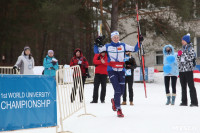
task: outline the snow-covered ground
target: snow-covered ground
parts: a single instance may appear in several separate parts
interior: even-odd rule
[[[116,116],[116,112],[112,111],[110,100],[113,96],[114,92],[111,84],[107,84],[106,100],[104,104],[100,103],[94,104],[90,104],[90,101],[92,101],[93,85],[91,84],[85,84],[85,96],[87,113],[95,115],[96,117],[89,115],[78,116],[84,113],[83,109],[64,121],[64,127],[65,131],[69,131],[75,133],[200,133],[200,107],[185,107],[179,106],[181,99],[181,88],[179,78],[177,84],[177,95],[176,102],[174,106],[169,105],[167,106],[165,105],[166,101],[165,91],[163,78],[164,78],[162,73],[155,73],[154,78],[155,79],[154,83],[147,83],[147,98],[145,98],[143,84],[141,83],[134,83],[133,87],[134,91],[134,106],[127,105],[122,106],[122,110],[125,116],[124,118],[119,118]],[[14,131],[17,133],[55,133],[57,129],[53,128],[45,128],[41,129]],[[195,83],[196,88],[198,97],[200,100],[200,83]],[[200,74],[195,74],[195,77],[200,77]],[[189,105],[190,103],[189,92],[188,94]]]

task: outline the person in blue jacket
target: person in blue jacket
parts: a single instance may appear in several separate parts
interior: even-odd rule
[[[138,47],[137,43],[135,47],[126,44],[119,41],[119,32],[117,31],[115,31],[111,33],[111,43],[106,44],[103,46],[99,47],[96,45],[94,45],[94,52],[100,52],[105,51],[107,52],[108,60],[107,59],[108,64],[107,69],[109,77],[110,80],[114,89],[114,98],[111,99],[112,107],[113,111],[117,111],[117,116],[120,117],[124,117],[124,115],[122,112],[120,105],[120,99],[124,92],[125,86],[125,70],[124,65],[125,51],[135,52],[138,51]],[[95,39],[98,40],[98,39],[99,38]]]
[[[178,69],[177,58],[177,54],[174,53],[174,49],[172,45],[165,45],[163,48],[163,52],[164,58],[163,62],[164,66],[163,68],[164,72],[164,80],[166,93],[167,99],[166,105],[170,105],[169,104],[173,105],[175,104],[176,92],[176,87],[177,77],[179,73]],[[170,80],[171,78],[172,93],[172,97],[169,89],[170,84]]]
[[[44,70],[44,75],[46,75],[51,76],[55,78],[56,74],[56,70],[58,70],[59,66],[58,65],[58,61],[54,56],[54,51],[52,50],[48,50],[48,55],[44,58],[43,62]]]

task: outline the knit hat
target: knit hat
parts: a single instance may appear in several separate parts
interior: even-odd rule
[[[119,35],[119,32],[117,31],[115,31],[111,33],[111,38],[116,35],[120,36]]]
[[[29,46],[25,46],[24,49],[25,52],[28,48],[30,51],[30,47]]]
[[[51,53],[53,53],[54,55],[54,51],[52,50],[48,50],[48,54]]]
[[[190,34],[188,33],[187,35],[183,36],[182,40],[186,41],[188,45],[190,42]]]

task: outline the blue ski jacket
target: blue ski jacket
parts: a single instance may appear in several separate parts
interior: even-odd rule
[[[174,47],[171,45],[165,45],[163,48],[163,53],[164,57],[163,64],[166,65],[170,65],[172,69],[170,73],[168,73],[164,72],[164,76],[178,76],[179,74],[177,60],[177,53],[174,52]],[[174,56],[175,58],[175,59],[174,63],[170,64],[167,62],[167,57],[169,56]],[[171,48],[171,52],[167,52],[166,49],[167,47]]]
[[[44,71],[44,75],[52,76],[56,76],[56,70],[58,70],[59,66],[58,67],[58,62],[55,63],[51,60],[55,57],[49,57],[48,55],[44,58],[43,63]]]

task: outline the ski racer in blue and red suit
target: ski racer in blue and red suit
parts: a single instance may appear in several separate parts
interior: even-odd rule
[[[135,47],[126,44],[119,41],[119,32],[117,31],[115,31],[111,33],[111,43],[109,43],[101,47],[94,46],[94,51],[97,52],[107,51],[108,61],[108,65],[107,69],[109,77],[114,89],[114,99],[111,99],[111,101],[113,105],[112,107],[115,112],[117,109],[117,116],[120,117],[124,117],[124,116],[121,110],[120,103],[120,97],[123,95],[125,87],[125,71],[124,64],[125,52],[128,51],[132,52],[136,52],[138,51],[138,47],[137,43]]]

